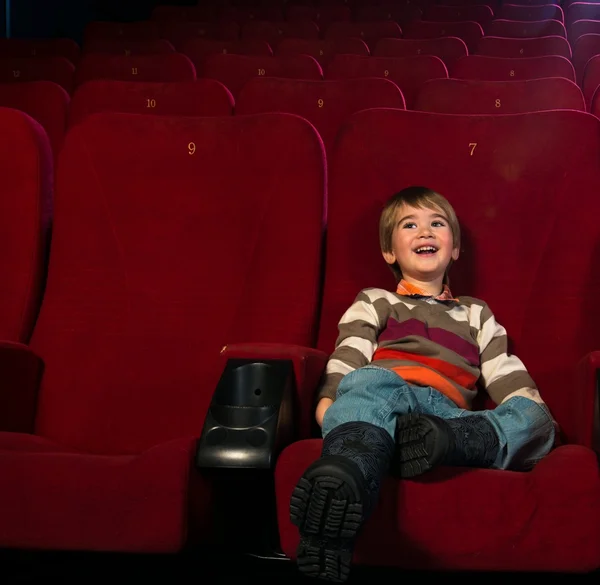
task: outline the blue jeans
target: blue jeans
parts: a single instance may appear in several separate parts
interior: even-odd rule
[[[396,420],[398,416],[414,412],[432,415],[445,419],[477,415],[486,417],[497,433],[500,446],[498,456],[492,467],[499,469],[526,470],[531,468],[552,449],[555,438],[555,426],[549,411],[546,406],[522,397],[513,397],[493,410],[471,411],[462,409],[444,395],[431,387],[411,385],[394,372],[375,366],[367,366],[346,374],[339,384],[335,401],[325,413],[322,429],[323,437],[334,428],[344,423],[354,421],[368,422],[384,429],[395,439]]]

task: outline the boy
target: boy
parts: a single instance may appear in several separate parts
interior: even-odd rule
[[[552,449],[555,437],[554,421],[521,360],[508,353],[506,332],[483,301],[469,297],[453,298],[448,285],[448,269],[459,258],[460,228],[452,205],[438,193],[423,187],[409,187],[390,198],[380,217],[380,243],[383,255],[399,283],[395,294],[381,289],[363,289],[340,320],[336,348],[329,360],[315,413],[324,438],[321,458],[308,467],[296,486],[291,499],[291,518],[302,534],[297,556],[299,568],[308,575],[341,582],[348,576],[355,537],[377,502],[381,481],[390,469],[401,478],[411,478],[440,465],[448,465],[521,470],[529,469]],[[487,411],[471,411],[479,382],[498,407]]]

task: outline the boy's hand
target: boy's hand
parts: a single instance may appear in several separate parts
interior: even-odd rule
[[[323,419],[325,413],[328,408],[333,404],[333,400],[329,398],[323,398],[317,403],[316,414],[316,420],[320,427],[322,427]]]

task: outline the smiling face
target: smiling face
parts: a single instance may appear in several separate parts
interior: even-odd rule
[[[441,289],[446,270],[452,259],[457,261],[459,254],[459,248],[454,246],[454,240],[449,220],[438,207],[414,207],[404,204],[397,209],[390,250],[383,253],[384,258],[388,264],[398,263],[404,279],[414,284],[430,283]]]

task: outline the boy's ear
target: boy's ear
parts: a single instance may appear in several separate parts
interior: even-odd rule
[[[457,261],[459,257],[460,253],[460,249],[459,248],[455,248],[452,250],[452,254],[451,256],[454,261]]]
[[[395,264],[396,260],[395,256],[393,252],[382,252],[383,257],[386,262],[387,263],[391,265]]]

